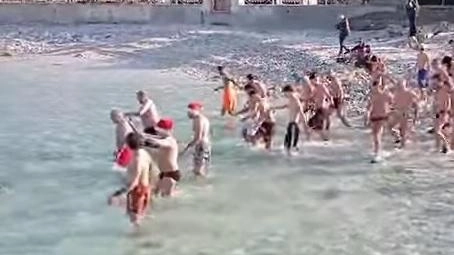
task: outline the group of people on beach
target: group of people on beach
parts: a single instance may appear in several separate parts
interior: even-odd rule
[[[137,91],[137,99],[141,108],[136,112],[123,112],[112,109],[111,118],[116,127],[116,149],[114,154],[117,163],[126,168],[127,181],[126,186],[113,193],[109,198],[109,203],[118,203],[126,194],[126,207],[132,223],[138,226],[154,196],[172,196],[182,176],[178,162],[179,157],[193,147],[193,173],[198,177],[206,176],[209,163],[211,159],[211,134],[210,121],[203,113],[203,106],[201,102],[192,102],[187,105],[187,115],[192,121],[193,138],[180,152],[179,143],[172,133],[174,122],[171,118],[161,118],[156,106],[150,97],[143,91]],[[285,151],[290,155],[298,151],[301,140],[300,135],[302,131],[306,140],[310,140],[315,132],[324,141],[330,140],[331,120],[332,115],[337,116],[346,127],[352,127],[346,118],[344,108],[347,101],[341,81],[333,71],[323,74],[312,71],[299,74],[293,73],[294,83],[271,88],[266,85],[254,74],[247,74],[245,83],[241,84],[228,74],[223,66],[217,66],[217,72],[223,84],[214,90],[222,90],[223,95],[222,99],[221,116],[228,115],[239,118],[243,124],[241,133],[245,142],[254,146],[262,145],[268,150],[272,148],[276,132],[276,112],[284,109],[287,113],[287,121],[284,140]],[[386,129],[392,135],[398,148],[404,148],[417,123],[420,119],[422,106],[432,104],[433,132],[436,150],[447,153],[454,148],[454,89],[453,79],[454,71],[452,57],[446,55],[441,59],[435,58],[431,59],[425,48],[420,46],[414,72],[409,71],[406,77],[396,79],[388,72],[385,60],[371,53],[369,60],[365,66],[370,78],[370,91],[365,112],[364,126],[371,128],[374,156],[371,162],[375,163],[381,160],[382,135]],[[284,104],[276,104],[273,96],[277,91],[281,92],[285,100]],[[246,99],[243,108],[238,107],[238,98],[240,90],[244,92]],[[142,128],[138,128],[130,118],[140,116]]]

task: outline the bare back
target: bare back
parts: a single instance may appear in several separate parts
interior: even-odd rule
[[[210,143],[210,123],[208,119],[203,115],[202,114],[197,117],[193,119],[193,129],[194,135],[198,135],[200,131],[201,141],[203,143]]]
[[[384,117],[388,116],[390,110],[390,106],[393,100],[393,99],[392,95],[388,92],[384,91],[376,91],[371,94],[370,105],[370,116],[373,117]]]
[[[128,166],[127,172],[128,178],[128,182],[132,182],[135,174],[136,169],[138,172],[139,177],[138,180],[138,185],[149,186],[150,184],[150,178],[149,173],[150,167],[153,163],[153,162],[150,155],[147,151],[143,149],[140,149],[135,152],[135,158],[134,158],[132,163]]]
[[[417,68],[420,70],[424,69],[425,70],[429,70],[429,68],[430,62],[428,54],[424,52],[420,52],[417,56]]]
[[[178,144],[174,137],[169,136],[164,138],[163,138],[166,145],[167,146],[161,146],[156,154],[157,156],[157,162],[161,172],[169,172],[179,170],[178,161],[177,163],[178,157]]]
[[[302,105],[299,97],[297,93],[295,92],[293,93],[292,93],[288,100],[288,108],[289,118],[289,122],[294,122],[298,123],[301,117]]]

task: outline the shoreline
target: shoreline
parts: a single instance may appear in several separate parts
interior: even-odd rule
[[[369,87],[367,76],[364,70],[349,65],[337,64],[334,58],[337,53],[337,38],[335,33],[318,30],[308,31],[304,34],[284,31],[278,32],[249,32],[235,30],[192,26],[179,28],[151,28],[139,26],[80,26],[68,30],[64,27],[47,27],[27,28],[18,32],[11,28],[13,32],[0,35],[0,44],[3,40],[6,50],[10,46],[23,54],[4,57],[0,57],[0,61],[14,61],[18,58],[39,56],[52,57],[70,57],[81,63],[92,62],[102,65],[107,68],[140,68],[164,70],[180,70],[185,74],[196,80],[211,81],[217,65],[224,65],[232,73],[236,79],[245,77],[246,73],[255,73],[269,86],[280,86],[294,82],[290,75],[295,72],[301,73],[305,70],[325,72],[331,69],[338,74],[350,99],[347,108],[349,115],[354,117],[362,114]],[[360,38],[371,44],[373,53],[386,58],[389,65],[389,70],[393,75],[402,76],[414,65],[416,52],[406,46],[406,37],[392,34],[389,29],[370,32],[354,32],[347,42],[350,47]],[[444,43],[454,32],[445,32],[425,44],[430,54],[442,51]]]

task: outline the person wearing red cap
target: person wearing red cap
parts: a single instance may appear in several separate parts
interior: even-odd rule
[[[188,118],[192,119],[192,123],[193,139],[188,144],[183,151],[182,154],[184,154],[189,148],[194,147],[193,160],[193,171],[196,176],[206,176],[207,172],[208,164],[211,158],[210,126],[210,122],[206,116],[202,114],[202,104],[199,102],[193,102],[188,105],[188,113],[187,111]]]
[[[152,101],[144,91],[139,91],[135,94],[137,95],[137,99],[141,106],[138,112],[131,112],[124,114],[127,116],[138,116],[141,118],[143,127],[144,128],[144,132],[150,134],[155,134],[155,127],[160,119],[159,114],[157,110],[157,108],[153,101]]]
[[[145,142],[149,147],[157,149],[156,158],[160,171],[158,185],[157,193],[163,196],[169,196],[173,195],[176,187],[176,183],[181,180],[181,172],[179,171],[178,160],[178,153],[179,149],[178,144],[172,133],[174,126],[173,120],[169,118],[163,118],[157,122],[156,129],[157,136],[153,135],[144,135]]]
[[[115,192],[109,197],[108,201],[109,205],[113,203],[114,199],[126,194],[126,207],[131,223],[138,227],[146,212],[149,206],[151,197],[151,190],[153,185],[150,181],[150,167],[155,165],[154,164],[148,152],[143,149],[141,136],[136,133],[129,133],[125,140],[127,146],[132,150],[133,154],[131,162],[127,165],[127,182],[126,187],[122,188]]]

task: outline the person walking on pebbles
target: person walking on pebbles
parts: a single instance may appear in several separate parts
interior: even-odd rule
[[[340,49],[338,55],[339,56],[341,56],[343,53],[344,48],[347,52],[348,50],[348,49],[344,44],[344,43],[346,39],[350,34],[350,26],[348,18],[344,15],[340,15],[339,17],[340,21],[336,26],[336,27],[339,31],[339,43]]]

